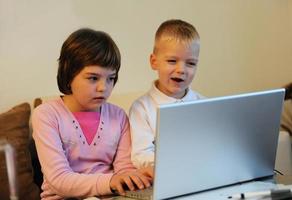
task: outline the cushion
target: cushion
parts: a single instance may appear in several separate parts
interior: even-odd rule
[[[30,137],[29,136],[29,130],[30,106],[27,102],[14,107],[10,110],[1,114],[0,115],[0,140],[3,139],[7,140],[14,148],[16,153],[17,178],[18,190],[18,195],[20,200],[34,200],[39,199],[39,191],[38,187],[34,184],[33,179],[33,172],[31,163],[31,159],[28,147]],[[0,154],[0,199],[9,199],[9,189],[7,173],[5,157],[3,151]]]

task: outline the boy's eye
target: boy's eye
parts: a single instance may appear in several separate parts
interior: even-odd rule
[[[197,66],[197,63],[193,62],[188,62],[187,64],[190,66],[194,67]]]
[[[166,61],[171,64],[175,64],[176,62],[177,61],[173,59],[170,59]]]

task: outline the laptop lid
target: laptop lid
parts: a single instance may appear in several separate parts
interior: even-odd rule
[[[154,199],[163,199],[206,190],[273,175],[278,138],[280,119],[285,89],[272,90],[207,99],[184,103],[176,104],[161,105],[158,109],[157,116],[157,120],[155,160]]]

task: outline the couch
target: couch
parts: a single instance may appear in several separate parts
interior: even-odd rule
[[[39,199],[39,189],[34,181],[33,174],[34,174],[29,147],[30,141],[31,143],[30,134],[29,121],[31,112],[31,108],[29,103],[22,103],[5,112],[0,115],[0,139],[5,140],[13,146],[16,152],[15,156],[17,169],[16,174],[18,187],[18,192],[19,200],[35,200]],[[6,165],[6,160],[3,152],[0,155],[0,199],[3,200],[9,199],[9,188],[7,172]]]
[[[39,200],[40,186],[42,182],[42,175],[38,161],[34,144],[31,137],[30,122],[30,117],[32,109],[36,106],[52,97],[41,98],[43,99],[38,98],[33,101],[35,103],[23,103],[18,105],[7,111],[0,114],[0,140],[5,139],[14,146],[16,151],[18,190],[19,200]],[[276,169],[286,175],[292,175],[291,146],[290,136],[288,132],[284,130],[280,131],[276,164]],[[2,152],[0,155],[0,199],[3,200],[9,199],[9,193],[8,180],[4,155]],[[138,97],[142,93],[130,93],[128,94],[116,94],[112,95],[109,101],[115,104],[119,105],[127,111],[128,111],[132,101]]]

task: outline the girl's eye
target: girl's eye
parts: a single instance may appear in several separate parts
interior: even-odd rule
[[[108,80],[110,82],[114,82],[115,78],[116,77],[109,77]]]
[[[92,77],[88,77],[88,80],[93,81],[97,81],[98,79],[98,78],[94,76]]]

